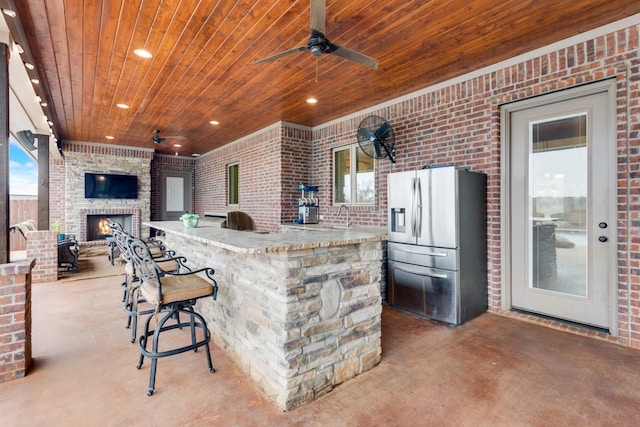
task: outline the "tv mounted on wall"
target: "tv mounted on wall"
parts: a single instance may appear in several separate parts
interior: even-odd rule
[[[137,176],[133,175],[101,174],[97,173],[85,173],[85,198],[104,198],[127,199],[137,199]]]

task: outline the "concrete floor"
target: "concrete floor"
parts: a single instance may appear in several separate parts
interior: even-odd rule
[[[160,361],[155,395],[146,397],[149,363],[137,371],[138,346],[129,342],[130,332],[124,328],[125,318],[120,301],[120,277],[33,285],[33,354],[36,366],[26,377],[0,385],[0,426],[145,426],[149,425],[294,426],[551,426],[619,426],[640,424],[640,351],[488,313],[457,328],[417,318],[385,306],[383,312],[383,360],[378,367],[334,389],[311,404],[287,413],[280,412],[218,346],[212,348],[216,374],[208,373],[203,352],[183,354]]]

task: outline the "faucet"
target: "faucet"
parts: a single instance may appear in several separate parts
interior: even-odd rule
[[[340,206],[337,215],[339,217],[343,208],[346,210],[346,227],[350,227],[350,213],[349,208],[347,205],[343,204],[341,205]]]

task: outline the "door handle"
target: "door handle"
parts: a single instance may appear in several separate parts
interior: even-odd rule
[[[601,242],[607,242],[608,240],[609,239],[605,236],[599,236],[598,240]]]

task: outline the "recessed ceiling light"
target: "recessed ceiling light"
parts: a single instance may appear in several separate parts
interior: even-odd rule
[[[199,157],[200,155],[200,153],[194,153],[190,155],[193,157]]]
[[[16,12],[12,10],[8,9],[2,9],[3,13],[8,16],[14,18],[17,16]]]
[[[35,84],[39,84],[39,80],[35,78],[34,78],[30,80],[32,81],[31,82]]]
[[[46,102],[42,102],[39,104],[43,107],[45,107],[49,104]]]
[[[48,121],[46,122],[50,125],[48,126],[53,126],[53,122],[52,121]]]
[[[129,107],[128,105],[121,103],[117,103],[119,104],[116,104],[118,108],[124,109],[128,109]]]
[[[213,125],[219,125],[219,122],[215,120],[211,120],[209,123]]]
[[[26,62],[25,61],[24,65],[27,69],[32,70],[36,69],[35,68],[35,66],[33,64]]]
[[[315,104],[319,101],[315,98],[311,97],[307,99],[306,102],[310,104]]]
[[[112,140],[114,139],[114,136],[108,135],[104,137],[107,139]]]
[[[183,146],[180,144],[173,144],[174,147],[179,148]]]
[[[153,55],[148,51],[144,49],[140,48],[141,49],[135,49],[134,52],[137,56],[144,58],[152,58]]]
[[[22,47],[17,43],[15,43],[15,47],[18,53],[20,54],[24,53],[24,51]]]

